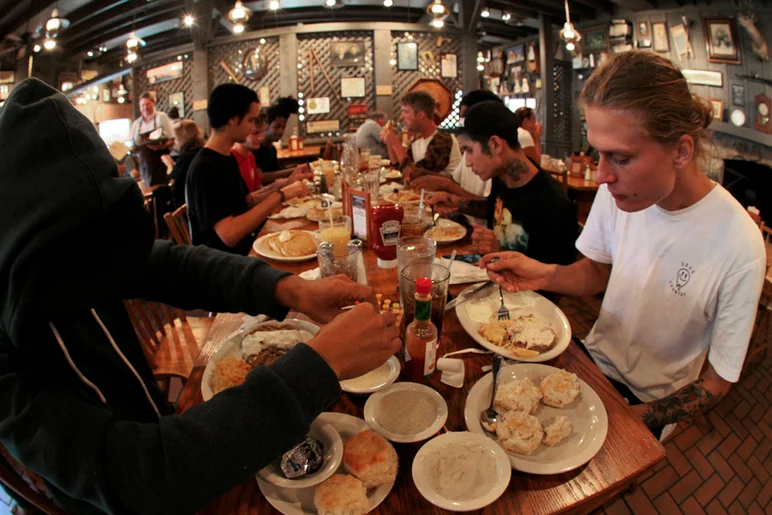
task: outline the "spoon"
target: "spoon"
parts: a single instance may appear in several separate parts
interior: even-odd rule
[[[493,381],[490,407],[487,409],[482,411],[480,415],[480,421],[483,428],[488,432],[495,433],[495,429],[498,419],[498,414],[494,408],[494,402],[497,388],[498,376],[503,358],[499,355],[495,355],[493,358],[492,370],[493,376]]]

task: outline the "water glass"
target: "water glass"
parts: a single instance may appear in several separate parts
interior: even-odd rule
[[[404,313],[403,320],[405,327],[413,321],[415,312],[414,299],[416,288],[416,279],[423,277],[432,277],[432,296],[431,319],[438,331],[438,341],[441,336],[450,276],[448,269],[444,265],[421,262],[414,262],[403,269],[400,275],[400,291]]]
[[[341,274],[345,275],[355,282],[358,282],[362,247],[362,243],[360,240],[349,241],[345,248],[346,252],[342,257],[335,254],[335,247],[333,243],[323,241],[319,245],[317,252],[321,278],[330,277]]]
[[[436,252],[436,242],[430,238],[421,237],[413,238],[402,237],[398,242],[397,247],[397,269],[400,295],[400,299],[404,306],[406,300],[403,293],[405,291],[402,283],[402,270],[409,265],[415,263],[422,263],[428,265],[434,264]]]
[[[404,215],[401,235],[406,238],[419,238],[423,236],[426,231],[432,224],[432,219],[431,208],[425,208],[423,213],[419,213],[419,203],[402,203]]]
[[[360,181],[363,191],[370,193],[371,201],[377,200],[379,193],[380,183],[379,170],[371,171],[373,170],[368,170],[360,176]]]

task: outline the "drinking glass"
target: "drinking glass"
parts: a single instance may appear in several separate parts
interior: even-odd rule
[[[351,217],[344,215],[331,218],[326,218],[319,221],[319,241],[332,243],[335,257],[345,256],[348,252],[347,247],[351,237]]]
[[[353,282],[358,282],[359,277],[360,259],[362,248],[362,243],[359,239],[348,242],[344,248],[346,253],[340,256],[336,254],[334,245],[329,242],[321,242],[317,251],[317,255],[319,264],[321,278],[330,277],[336,275],[343,274],[350,278]]]
[[[419,238],[423,236],[425,232],[431,225],[432,221],[431,208],[425,208],[423,213],[419,213],[419,203],[402,203],[404,215],[401,235],[406,238]]]
[[[432,277],[432,296],[431,319],[438,331],[438,342],[441,335],[444,315],[447,298],[450,274],[448,270],[444,265],[421,262],[413,262],[402,269],[400,276],[400,291],[402,302],[404,328],[413,321],[415,312],[414,299],[416,288],[416,279],[423,277]],[[401,326],[401,333],[405,330]]]
[[[327,185],[328,191],[333,191],[335,179],[335,167],[333,161],[322,161],[321,166],[321,170],[324,175]]]
[[[368,170],[369,166],[369,151],[367,150],[360,150],[360,156],[359,167],[360,171],[364,171]]]

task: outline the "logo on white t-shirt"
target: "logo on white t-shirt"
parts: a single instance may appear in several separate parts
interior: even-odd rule
[[[668,283],[673,293],[682,297],[687,294],[683,290],[689,282],[694,271],[694,268],[686,262],[681,262],[681,265],[676,274],[676,282],[670,281]]]

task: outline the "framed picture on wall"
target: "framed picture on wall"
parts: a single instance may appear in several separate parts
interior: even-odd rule
[[[418,59],[417,44],[412,42],[408,43],[397,43],[397,66],[399,71],[405,71],[418,70]]]
[[[669,40],[666,22],[659,22],[655,23],[652,23],[652,36],[653,50],[657,52],[669,52]]]
[[[705,36],[708,60],[715,63],[740,64],[741,60],[735,22],[733,18],[704,18]]]
[[[365,96],[365,77],[341,77],[341,96],[345,98],[360,98]]]
[[[696,70],[682,69],[682,73],[689,84],[718,87],[723,87],[723,76],[722,72],[706,70]]]
[[[640,39],[647,39],[651,37],[650,33],[650,29],[648,21],[639,21],[637,24],[637,37]]]
[[[457,54],[443,54],[441,57],[441,77],[448,78],[457,78]]]
[[[520,63],[525,61],[525,46],[523,43],[512,48],[511,51],[513,55],[512,63]]]
[[[732,105],[739,106],[745,106],[745,86],[740,84],[732,84],[731,89],[731,93]]]
[[[10,70],[12,71],[0,71],[0,84],[13,84],[15,81],[15,71]]]
[[[679,57],[679,61],[681,61],[683,56],[688,56],[690,53],[690,46],[688,36],[688,34],[683,24],[671,27],[670,32],[673,39],[675,50]]]
[[[169,108],[173,107],[177,107],[179,112],[180,118],[185,118],[184,92],[177,92],[169,95],[168,100],[169,104]]]
[[[330,47],[331,59],[331,64],[336,67],[361,67],[365,65],[365,41],[337,41],[333,40]]]
[[[585,30],[587,31],[584,34],[584,48],[586,51],[594,53],[603,50],[608,50],[609,45],[608,38],[608,27],[603,26]]]
[[[709,100],[713,109],[713,120],[723,121],[724,100],[716,98],[709,98]]]

